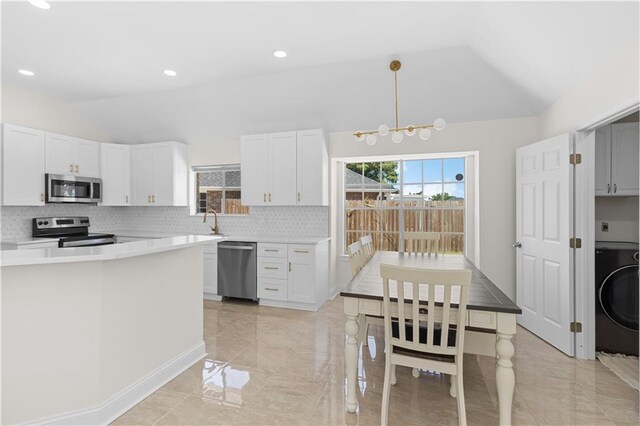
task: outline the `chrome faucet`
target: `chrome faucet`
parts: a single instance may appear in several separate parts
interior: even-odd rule
[[[210,212],[214,214],[214,226],[209,228],[212,230],[213,234],[219,234],[218,221],[217,214],[214,209],[210,209]],[[204,218],[202,222],[206,224],[208,211],[206,210],[205,211]]]

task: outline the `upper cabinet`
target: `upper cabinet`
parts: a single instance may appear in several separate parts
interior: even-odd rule
[[[6,124],[3,127],[2,150],[2,204],[8,206],[33,206],[44,205],[45,142],[45,132]]]
[[[67,175],[76,175],[86,177],[100,177],[100,144],[96,142],[64,135],[50,133],[46,133],[46,154],[45,169],[47,173]]]
[[[639,164],[638,160],[640,144],[639,138],[638,123],[620,123],[606,126],[596,130],[595,145],[595,195],[600,196],[639,196]]]
[[[132,205],[161,206],[186,206],[188,202],[188,176],[187,145],[176,142],[164,142],[131,146],[131,173]]]
[[[293,206],[300,205],[319,206],[328,204],[328,150],[322,130],[311,130],[307,131],[288,132],[246,136],[241,137],[242,204],[247,205]]]
[[[126,206],[130,205],[130,149],[129,145],[102,143],[100,147],[102,190],[102,205],[107,206]]]

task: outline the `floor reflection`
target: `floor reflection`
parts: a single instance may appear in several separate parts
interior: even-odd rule
[[[202,397],[206,402],[217,403],[223,405],[239,407],[243,405],[243,400],[242,396],[244,387],[250,382],[251,378],[250,372],[232,366],[223,362],[205,359],[202,373]]]

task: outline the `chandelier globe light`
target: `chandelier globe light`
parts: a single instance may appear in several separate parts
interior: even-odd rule
[[[384,137],[391,133],[391,141],[397,144],[402,142],[405,136],[411,137],[417,134],[420,139],[425,141],[431,138],[432,133],[431,128],[441,132],[446,126],[446,121],[441,118],[437,118],[432,124],[418,125],[408,125],[404,127],[400,127],[399,123],[398,106],[398,89],[397,72],[401,67],[401,62],[397,60],[393,60],[390,64],[390,68],[394,75],[394,89],[395,111],[395,128],[390,128],[387,124],[382,124],[375,130],[363,131],[359,130],[353,133],[354,139],[359,142],[364,141],[367,145],[374,146],[377,142],[377,135]]]

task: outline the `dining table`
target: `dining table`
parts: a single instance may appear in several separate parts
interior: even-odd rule
[[[520,308],[467,258],[463,255],[408,253],[389,251],[376,251],[351,281],[340,293],[344,300],[344,311],[346,318],[345,330],[347,335],[344,351],[347,388],[345,399],[345,405],[348,412],[355,412],[357,407],[357,373],[359,346],[363,337],[361,331],[364,316],[383,317],[383,281],[380,274],[380,264],[397,266],[430,269],[469,270],[473,273],[468,292],[467,311],[465,327],[464,353],[495,357],[496,361],[496,379],[500,425],[511,425],[512,404],[515,385],[515,376],[511,359],[515,350],[512,339],[516,332],[516,317],[522,312]],[[428,295],[420,293],[420,304],[428,304]],[[437,293],[435,302],[436,308],[441,301]],[[397,303],[397,299],[391,294],[391,303]],[[406,299],[405,303],[412,303],[411,299]],[[455,306],[458,302],[453,298],[452,302]]]

